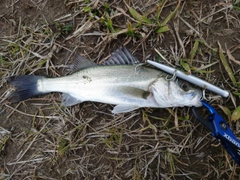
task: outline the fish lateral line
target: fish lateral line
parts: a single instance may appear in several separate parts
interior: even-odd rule
[[[102,64],[97,64],[90,61],[83,57],[78,56],[77,60],[72,68],[75,72],[69,75],[55,78],[48,78],[43,76],[25,75],[14,76],[8,78],[8,82],[17,89],[9,96],[8,100],[11,102],[18,102],[40,95],[53,92],[59,92],[63,93],[62,100],[62,105],[67,106],[71,106],[86,101],[98,102],[116,105],[112,112],[115,113],[129,112],[142,107],[161,108],[171,107],[196,106],[196,107],[201,106],[200,100],[202,97],[202,92],[198,89],[184,87],[182,81],[169,81],[164,77],[168,74],[163,71],[160,71],[148,64],[141,64],[135,57],[130,54],[126,48],[122,48],[115,51],[110,58]]]

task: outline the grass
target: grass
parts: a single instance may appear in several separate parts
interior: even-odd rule
[[[47,14],[35,19],[37,23],[28,24],[26,19],[18,18],[10,19],[11,11],[7,12],[2,19],[9,27],[13,29],[11,34],[6,31],[0,33],[0,72],[2,77],[0,83],[1,91],[0,122],[0,179],[92,179],[97,177],[108,179],[232,179],[238,179],[239,169],[218,143],[202,125],[196,121],[189,108],[161,109],[143,109],[119,115],[111,115],[112,106],[93,102],[87,102],[68,108],[60,107],[60,95],[56,93],[35,98],[16,104],[11,104],[6,100],[12,89],[6,82],[6,78],[13,75],[26,74],[42,75],[56,77],[67,74],[75,54],[79,53],[89,59],[98,63],[104,61],[118,46],[125,45],[143,62],[147,59],[152,59],[186,71],[206,80],[231,92],[231,98],[224,99],[214,94],[208,93],[211,98],[211,103],[229,122],[235,135],[239,135],[239,65],[238,61],[239,47],[238,31],[240,23],[238,18],[239,2],[231,3],[204,4],[199,1],[174,1],[170,0],[152,1],[114,1],[102,3],[101,1],[74,1],[70,0],[61,5],[56,1],[52,1],[54,6],[47,0],[45,6],[42,1],[31,5],[34,10],[33,17],[40,12],[41,7],[55,7],[55,11],[49,11],[49,16],[54,17],[51,23]],[[11,5],[24,11],[25,6],[16,2]],[[221,29],[231,29],[231,35],[226,34]],[[16,29],[10,24],[14,22]],[[205,111],[199,109],[205,116]],[[58,5],[67,7],[62,9]]]

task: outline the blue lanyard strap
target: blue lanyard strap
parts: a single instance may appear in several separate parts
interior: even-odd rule
[[[201,101],[204,107],[205,107],[209,110],[210,114],[208,118],[208,120],[206,120],[198,114],[195,107],[192,108],[192,110],[197,119],[206,127],[212,132],[212,136],[219,140],[228,153],[229,153],[238,165],[240,165],[240,142],[236,137],[231,130],[229,126],[222,116],[220,116],[214,108],[209,104],[204,101]]]

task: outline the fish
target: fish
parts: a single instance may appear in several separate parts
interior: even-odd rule
[[[74,63],[71,67],[72,73],[68,75],[54,78],[41,76],[29,75],[10,76],[6,81],[16,88],[14,92],[8,97],[8,100],[13,103],[19,102],[37,96],[54,92],[63,92],[61,105],[66,106],[72,106],[85,101],[90,101],[116,105],[111,112],[115,114],[128,112],[145,107],[156,108],[161,108],[191,106],[199,107],[203,104],[200,101],[202,97],[202,93],[200,89],[195,88],[185,81],[178,78],[170,80],[168,74],[154,67],[139,62],[137,58],[131,54],[125,46],[124,46],[114,51],[108,59],[103,64],[97,64],[78,54]]]
[[[190,74],[186,74],[176,69],[169,66],[149,60],[147,60],[148,63],[168,73],[173,74],[174,74],[174,76],[178,77],[187,81],[193,84],[216,93],[224,97],[228,97],[229,96],[229,92],[226,90],[220,88],[210,83],[195,76]]]

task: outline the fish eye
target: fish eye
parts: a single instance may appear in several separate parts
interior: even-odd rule
[[[182,90],[187,91],[189,90],[189,83],[185,82],[183,82],[180,87],[181,87]]]

